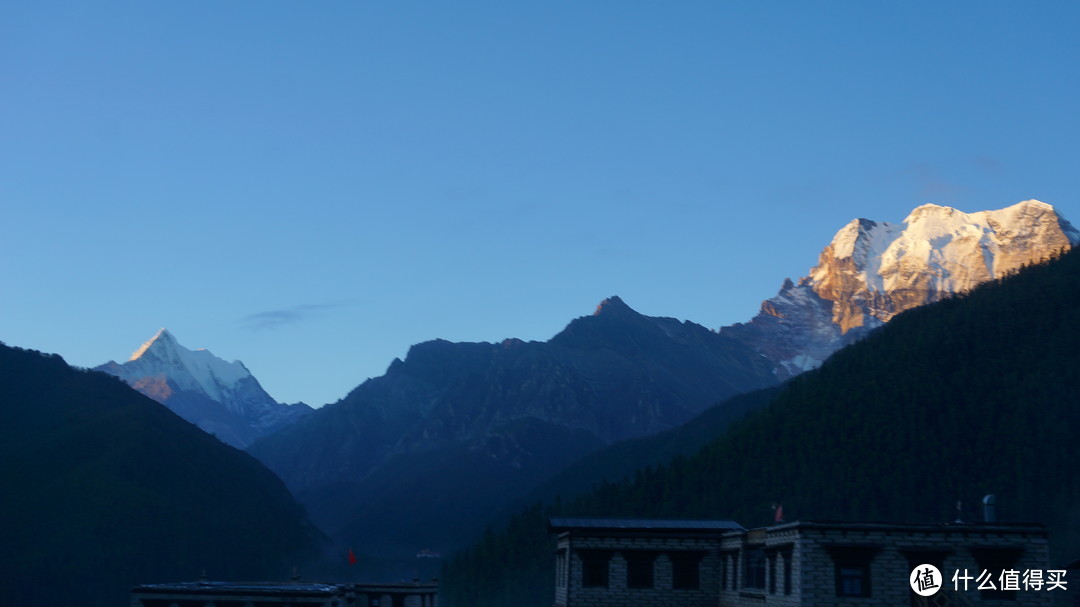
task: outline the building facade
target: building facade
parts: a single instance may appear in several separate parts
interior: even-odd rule
[[[549,529],[557,534],[555,605],[561,607],[616,605],[630,607],[716,607],[719,569],[720,543],[724,533],[743,529],[732,521],[685,521],[634,519],[580,519],[556,518],[549,521]]]
[[[555,607],[674,606],[696,607],[801,606],[849,606],[972,605],[1034,607],[1051,605],[1054,597],[1067,591],[1066,572],[1048,569],[1048,538],[1042,525],[993,523],[934,525],[800,521],[747,530],[730,521],[688,521],[609,519],[552,519],[548,525],[557,536],[555,594]],[[935,566],[941,575],[911,580],[919,565]],[[936,594],[924,598],[912,591],[912,583]]]
[[[917,565],[933,565],[942,575],[934,581],[939,587],[931,604],[1043,606],[1052,604],[1053,593],[1043,589],[1024,588],[1024,572],[1038,571],[1043,580],[1047,579],[1048,547],[1046,532],[1041,525],[991,524],[912,525],[906,524],[800,521],[725,535],[721,542],[719,607],[768,606],[898,606],[927,604],[932,597],[922,598],[911,589],[910,578]]]

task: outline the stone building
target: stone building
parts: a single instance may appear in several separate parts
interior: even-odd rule
[[[557,534],[556,563],[555,606],[562,607],[617,605],[629,607],[716,607],[719,587],[720,546],[724,532],[742,531],[742,527],[731,521],[706,520],[702,521],[629,519],[590,519],[554,518],[549,521],[549,529]]]
[[[901,606],[927,603],[912,591],[909,579],[917,565],[934,565],[942,574],[933,604],[1034,606],[1052,604],[1053,591],[1024,589],[1023,573],[1037,570],[1047,580],[1048,544],[1043,526],[1007,523],[930,525],[807,521],[799,521],[724,535],[721,541],[719,607],[756,605],[793,607],[802,605],[837,606]],[[1003,576],[1011,588],[1013,580],[1020,590],[1001,590]],[[990,591],[986,580],[977,580],[984,570],[995,589]]]
[[[433,581],[429,583],[371,584],[330,584],[295,580],[281,583],[265,582],[240,583],[201,580],[194,582],[140,585],[132,589],[130,607],[271,607],[280,606],[301,607],[437,607],[438,584]]]
[[[800,521],[747,530],[730,521],[696,521],[597,519],[551,519],[549,528],[557,534],[555,607],[659,606],[714,607],[779,606],[885,606],[932,605],[1045,606],[1053,603],[1053,597],[1067,592],[1066,572],[1049,569],[1047,535],[1042,525],[993,523],[948,525]],[[926,598],[916,595],[910,584],[913,571],[918,565],[932,565],[940,571],[937,594]]]

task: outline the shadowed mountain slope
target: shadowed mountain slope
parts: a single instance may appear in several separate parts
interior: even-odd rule
[[[0,605],[76,604],[105,607],[126,604],[133,584],[194,579],[203,571],[220,579],[284,579],[292,568],[318,556],[321,534],[312,527],[281,481],[251,456],[224,444],[111,376],[69,368],[62,358],[0,345],[0,512],[4,513],[0,528]]]

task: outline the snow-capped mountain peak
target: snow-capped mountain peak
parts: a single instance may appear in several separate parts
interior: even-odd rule
[[[147,341],[143,343],[141,347],[134,352],[132,354],[128,360],[131,361],[136,360],[142,356],[146,351],[156,344],[160,347],[174,348],[179,346],[176,340],[166,328],[161,328],[156,334]]]
[[[1060,248],[1080,244],[1080,233],[1057,214],[1051,205],[1035,200],[1027,200],[999,210],[964,213],[954,208],[926,203],[914,209],[900,225],[856,219],[837,232],[818,264],[810,272],[808,284],[815,285],[818,293],[835,291],[833,285],[842,273],[870,292],[885,293],[908,289],[928,290],[943,293],[964,292],[987,280],[999,277]],[[878,320],[887,321],[893,313],[883,313]]]
[[[232,445],[243,448],[257,437],[290,422],[312,410],[305,405],[289,406],[277,402],[269,396],[250,372],[240,361],[227,362],[205,349],[192,350],[185,347],[166,329],[162,328],[131,355],[125,364],[110,362],[97,369],[117,376],[136,389],[170,408],[175,412]]]
[[[215,400],[226,403],[245,380],[255,381],[249,370],[239,361],[228,362],[213,355],[208,349],[191,350],[183,347],[167,329],[163,328],[133,353],[126,366],[138,368],[141,375],[165,374],[177,384],[180,389],[201,392]]]
[[[974,287],[1080,244],[1080,233],[1050,205],[1037,200],[1026,200],[1002,209],[969,213],[945,206],[926,203],[912,210],[900,225],[856,218],[839,230],[821,254],[817,265],[796,285],[786,282],[779,295],[763,303],[761,312],[752,322],[728,327],[722,330],[751,344],[768,357],[781,363],[793,374],[816,366],[834,351],[893,318],[898,313]]]

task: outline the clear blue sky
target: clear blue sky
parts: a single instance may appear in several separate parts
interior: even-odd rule
[[[976,212],[1038,197],[1080,225],[1080,45],[1080,4],[1073,2],[783,2],[497,1],[139,2],[6,2],[0,16],[0,341],[61,354],[72,364],[90,366],[125,357],[164,325],[184,344],[244,362],[278,401],[332,402],[423,340],[546,340],[613,293],[644,314],[689,319],[713,328],[749,319],[786,278],[803,276],[836,230],[855,216],[896,222],[927,201]]]

